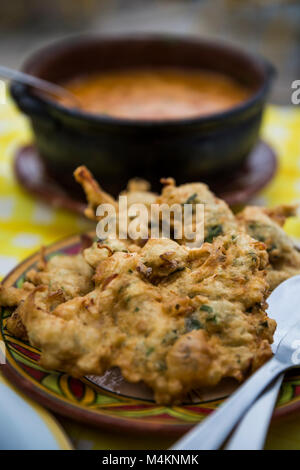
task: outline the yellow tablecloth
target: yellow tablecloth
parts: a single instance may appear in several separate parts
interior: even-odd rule
[[[9,272],[16,264],[39,248],[41,244],[49,244],[62,237],[81,231],[90,226],[83,218],[63,210],[50,208],[27,194],[16,182],[12,170],[12,160],[16,149],[21,145],[31,141],[31,133],[26,121],[9,102],[0,106],[0,278]],[[285,203],[300,202],[300,110],[295,108],[282,108],[270,106],[265,115],[262,135],[277,150],[279,158],[279,167],[276,177],[256,199],[255,203],[262,203],[269,206]],[[158,449],[167,448],[171,443],[171,439],[129,437],[102,432],[62,418],[61,422],[78,448],[95,449]],[[282,419],[272,424],[267,443],[267,448],[282,449],[300,449],[300,415]],[[300,240],[300,218],[293,218],[286,225],[286,230],[294,237]]]

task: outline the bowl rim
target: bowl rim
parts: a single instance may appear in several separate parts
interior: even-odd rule
[[[152,120],[140,119],[120,118],[104,114],[95,114],[75,108],[69,108],[46,96],[36,94],[31,92],[31,87],[27,85],[17,84],[13,80],[11,83],[11,91],[18,85],[19,94],[26,93],[31,99],[36,101],[40,105],[50,107],[57,113],[73,120],[83,120],[88,123],[114,125],[121,127],[155,128],[160,127],[164,128],[205,124],[213,123],[215,121],[223,122],[245,112],[264,99],[271,87],[273,79],[275,78],[277,73],[275,68],[272,63],[259,54],[254,54],[230,42],[204,38],[193,35],[183,35],[164,33],[136,33],[132,34],[81,34],[71,35],[61,39],[52,42],[33,51],[30,55],[23,63],[21,67],[21,71],[28,72],[31,67],[43,54],[54,54],[56,49],[63,49],[74,48],[79,45],[90,42],[95,43],[108,41],[112,42],[129,41],[135,42],[142,41],[172,41],[176,41],[187,44],[197,44],[211,48],[218,48],[221,52],[224,51],[242,57],[255,66],[261,68],[264,76],[262,83],[256,91],[246,100],[240,104],[221,112],[187,118],[173,119],[158,119]]]

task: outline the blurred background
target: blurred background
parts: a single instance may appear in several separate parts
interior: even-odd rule
[[[290,91],[291,81],[300,77],[300,0],[89,0],[14,0],[6,1],[0,0],[0,61],[4,66],[19,67],[27,55],[33,50],[50,41],[69,35],[88,32],[117,34],[149,31],[199,35],[237,43],[270,59],[278,67],[279,77],[273,91],[272,101],[278,104],[290,104]]]

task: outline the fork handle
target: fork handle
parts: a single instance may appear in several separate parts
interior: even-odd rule
[[[264,365],[245,382],[229,399],[207,418],[201,423],[196,426],[172,447],[173,450],[215,450],[220,448],[230,433],[247,410],[266,387],[279,375],[288,368],[274,357]]]
[[[240,422],[227,443],[225,447],[226,450],[263,450],[269,426],[280,389],[285,374],[282,374],[269,386],[252,406]]]

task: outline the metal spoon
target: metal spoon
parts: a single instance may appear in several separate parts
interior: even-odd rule
[[[220,448],[238,422],[260,394],[279,376],[287,370],[300,365],[300,294],[299,290],[300,282],[300,275],[285,282],[285,288],[287,292],[284,302],[280,302],[284,313],[290,310],[288,305],[292,304],[295,307],[286,318],[285,330],[289,331],[285,334],[284,329],[278,333],[282,335],[275,355],[271,359],[254,374],[222,405],[203,422],[196,426],[171,448],[175,450],[214,450]],[[274,305],[271,298],[273,295],[275,304],[279,294],[275,292],[283,286],[279,286],[270,296],[269,300]],[[270,317],[274,316],[271,308],[269,308]],[[296,282],[298,289],[294,287]]]
[[[66,89],[61,86],[36,77],[29,74],[12,69],[4,66],[0,66],[0,76],[6,79],[13,80],[32,87],[37,89],[51,96],[62,98],[73,107],[80,108],[81,106],[80,102],[77,97]]]
[[[225,447],[226,450],[261,450],[264,446],[270,422],[284,375],[282,374],[276,380],[256,401],[243,418],[227,443]],[[299,307],[300,293],[300,276],[296,276],[287,281],[283,282],[279,287],[277,287],[268,299],[269,307],[267,311],[270,317],[276,319],[277,325],[272,346],[272,350],[275,355],[281,338],[286,334],[287,330],[292,324],[294,317],[293,313],[298,311]]]

